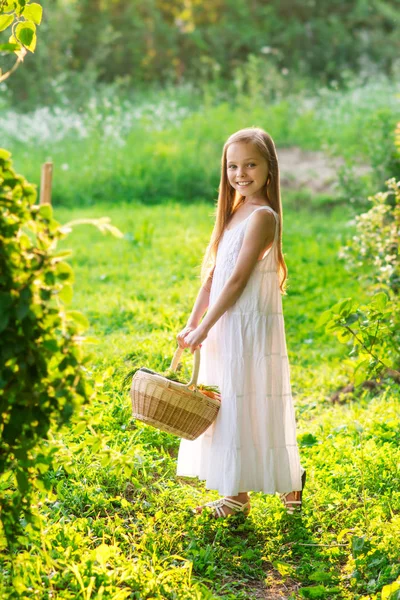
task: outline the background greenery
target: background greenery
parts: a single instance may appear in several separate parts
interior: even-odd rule
[[[37,49],[1,88],[0,105],[1,144],[12,150],[16,169],[37,184],[43,160],[54,160],[53,200],[55,219],[62,222],[108,215],[124,235],[119,239],[104,237],[97,229],[79,225],[58,249],[73,249],[74,295],[67,310],[81,310],[89,318],[89,373],[97,392],[91,404],[75,414],[71,423],[40,443],[56,454],[56,463],[41,473],[44,485],[35,492],[34,505],[40,529],[21,519],[24,535],[12,550],[1,537],[0,596],[5,598],[122,599],[227,598],[231,600],[270,597],[363,600],[398,599],[400,594],[399,383],[386,373],[354,386],[355,354],[350,340],[343,342],[317,325],[322,313],[344,297],[367,303],[377,288],[369,281],[378,268],[370,260],[354,265],[342,250],[357,235],[355,217],[370,209],[369,195],[384,189],[387,177],[400,178],[399,154],[394,142],[399,115],[398,21],[395,2],[248,2],[236,1],[146,2],[46,0]],[[286,148],[324,152],[328,160],[342,159],[333,191],[318,193],[299,185],[283,186],[284,252],[289,271],[288,294],[284,299],[285,322],[302,462],[308,471],[302,517],[288,517],[278,498],[253,492],[250,518],[210,522],[206,516],[192,517],[189,508],[218,495],[194,479],[174,476],[179,439],[131,419],[126,374],[138,365],[164,371],[176,347],[176,334],[185,324],[198,290],[201,258],[212,229],[222,146],[229,133],[248,125],[262,126],[273,135],[279,154]],[[183,373],[190,377],[192,356],[184,354]],[[11,486],[1,478],[2,493]],[[359,175],[360,164],[370,169]],[[373,242],[379,245],[379,226]]]
[[[14,99],[27,106],[48,104],[57,100],[61,89],[68,90],[69,98],[84,97],[95,83],[115,82],[125,89],[139,90],[171,83],[194,82],[198,88],[211,81],[224,88],[228,97],[243,78],[248,87],[247,75],[254,61],[269,79],[280,75],[306,87],[335,81],[343,84],[350,72],[358,72],[366,79],[380,72],[393,77],[399,74],[400,27],[397,0],[376,0],[372,3],[361,0],[326,0],[322,3],[315,0],[271,0],[267,3],[261,0],[151,0],[144,2],[137,0],[43,0],[44,18],[40,32],[41,40],[34,57],[26,57],[26,68],[17,72],[8,85]],[[280,94],[276,86],[267,85],[264,94]]]
[[[400,160],[394,144],[394,132],[399,114],[400,84],[383,76],[363,85],[355,75],[345,90],[322,87],[312,96],[309,92],[293,93],[289,89],[283,99],[266,102],[262,93],[263,86],[261,74],[255,70],[252,82],[254,90],[250,95],[242,93],[232,102],[223,101],[219,95],[212,95],[206,86],[202,93],[193,95],[193,87],[167,88],[162,92],[132,99],[119,97],[112,86],[98,93],[93,93],[80,110],[75,112],[68,104],[53,109],[45,107],[22,116],[13,109],[3,111],[0,121],[4,143],[13,150],[15,163],[32,182],[39,183],[41,163],[48,159],[54,161],[54,184],[53,201],[55,205],[92,205],[100,202],[141,201],[149,205],[173,199],[188,204],[206,198],[215,202],[219,183],[221,149],[225,140],[231,132],[245,126],[256,125],[263,127],[272,135],[278,150],[294,146],[307,150],[324,152],[329,160],[341,159],[343,165],[337,169],[337,188],[325,201],[368,206],[367,196],[382,188],[386,179],[391,176],[400,177]],[[368,166],[370,170],[361,175],[355,175],[354,170],[359,164]],[[298,185],[296,196],[300,198],[302,191]]]

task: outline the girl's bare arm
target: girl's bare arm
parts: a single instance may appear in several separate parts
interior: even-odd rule
[[[211,274],[206,281],[201,287],[198,294],[190,316],[187,323],[187,327],[191,327],[196,328],[208,307],[213,273],[213,270]]]
[[[256,211],[254,215],[250,219],[234,269],[224,286],[219,296],[199,326],[206,334],[223,314],[238,300],[247,284],[247,283],[262,251],[271,244],[274,237],[275,225],[275,220],[273,215],[268,211]]]

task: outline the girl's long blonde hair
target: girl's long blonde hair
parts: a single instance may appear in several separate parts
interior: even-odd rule
[[[227,174],[227,149],[231,144],[240,142],[253,143],[268,162],[268,175],[265,187],[265,196],[273,210],[279,215],[277,249],[277,254],[279,267],[278,271],[279,275],[281,293],[286,294],[287,267],[282,252],[282,210],[280,192],[279,167],[275,146],[271,136],[261,128],[252,127],[239,130],[230,136],[224,144],[221,162],[221,175],[217,205],[214,213],[215,222],[210,241],[203,258],[201,265],[201,283],[204,284],[214,271],[218,246],[228,222],[245,198],[230,185]]]

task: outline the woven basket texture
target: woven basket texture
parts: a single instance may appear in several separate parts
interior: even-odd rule
[[[203,433],[213,422],[216,418],[220,407],[220,399],[212,398],[202,393],[197,387],[197,380],[200,362],[200,351],[198,347],[195,351],[195,366],[191,381],[187,384],[175,382],[157,373],[139,369],[133,377],[130,392],[131,396],[133,417],[164,431],[189,440],[194,440]],[[170,370],[175,371],[182,353],[184,349],[178,348],[171,363]],[[196,389],[187,389],[194,385]]]

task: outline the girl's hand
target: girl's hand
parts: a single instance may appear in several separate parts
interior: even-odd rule
[[[185,336],[196,328],[197,327],[185,326],[183,330],[178,334],[176,340],[177,338],[178,346],[181,348],[185,348],[188,346],[187,345],[184,340]]]
[[[200,326],[199,326],[187,334],[184,340],[185,347],[189,347],[193,354],[198,345],[201,349],[201,344],[207,337],[207,332]]]

